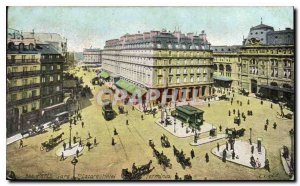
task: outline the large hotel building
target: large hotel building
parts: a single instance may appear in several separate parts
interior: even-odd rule
[[[273,27],[261,23],[255,27],[251,27],[248,36],[243,40],[243,45],[237,46],[212,46],[214,58],[214,79],[216,88],[236,90],[236,91],[243,90],[253,94],[259,93],[270,99],[283,101],[289,103],[294,103],[294,82],[295,72],[294,41],[294,30],[287,28],[283,30],[275,31]]]
[[[114,83],[118,87],[126,90],[127,92],[132,93],[138,89],[141,90],[143,96],[152,89],[156,89],[160,91],[160,95],[166,94],[171,95],[175,90],[177,93],[176,100],[180,101],[183,99],[191,99],[192,95],[197,98],[204,98],[212,95],[213,77],[213,57],[209,42],[207,41],[205,32],[203,31],[198,35],[191,33],[186,34],[176,31],[172,33],[165,30],[161,31],[153,31],[129,35],[128,33],[119,39],[115,39],[106,41],[102,56],[103,62],[101,76],[109,81]],[[161,101],[161,95],[157,101]]]

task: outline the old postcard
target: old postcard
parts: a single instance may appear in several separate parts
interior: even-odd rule
[[[294,181],[295,161],[294,113],[295,109],[295,50],[294,7],[288,7],[32,7],[12,6],[7,8],[6,49],[6,140],[7,147],[6,176],[8,180],[138,180],[147,181],[156,180],[167,181],[205,180],[266,181],[277,180]]]

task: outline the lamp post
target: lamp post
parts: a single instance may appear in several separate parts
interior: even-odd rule
[[[69,149],[72,149],[71,142],[71,134],[72,128],[71,124],[72,126],[71,122],[69,128],[70,132],[68,133],[70,133],[69,140]]]
[[[250,145],[252,145],[252,128],[250,128]]]
[[[174,119],[174,133],[176,133],[176,120],[177,116],[176,107],[176,100],[173,102],[175,102],[174,105],[175,112]]]
[[[78,162],[78,160],[76,158],[75,156],[71,162],[74,167],[73,170],[73,180],[75,180],[76,179],[75,174],[75,169],[76,165]]]
[[[294,172],[294,131],[292,128],[289,132],[291,139],[291,151],[290,158],[291,156],[290,161],[291,173],[293,176]]]

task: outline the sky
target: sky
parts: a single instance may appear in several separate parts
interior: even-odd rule
[[[199,34],[203,29],[207,34],[207,38],[212,45],[238,45],[242,44],[243,36],[247,37],[250,27],[260,24],[262,18],[263,24],[273,26],[275,30],[282,30],[288,27],[293,28],[293,24],[294,20],[293,15],[293,7],[267,7],[9,7],[7,17],[7,22],[8,28],[13,28],[25,32],[35,30],[35,32],[41,32],[58,33],[68,39],[68,51],[82,52],[84,48],[103,48],[106,40],[119,38],[127,33],[132,34],[148,31],[165,29],[172,32],[177,28],[184,33],[193,32]]]

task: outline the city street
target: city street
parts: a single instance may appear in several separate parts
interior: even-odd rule
[[[129,114],[118,114],[112,121],[107,121],[102,117],[101,107],[94,98],[82,100],[80,101],[81,111],[85,127],[81,127],[81,121],[72,126],[72,139],[77,133],[86,145],[89,132],[91,136],[90,143],[96,138],[98,144],[89,150],[85,146],[75,168],[75,175],[77,179],[121,179],[121,170],[127,168],[131,171],[132,164],[139,166],[146,164],[152,159],[155,169],[141,179],[174,179],[176,172],[182,179],[185,174],[191,174],[194,179],[205,180],[265,180],[269,179],[288,180],[289,176],[285,172],[281,162],[280,150],[284,144],[290,148],[292,142],[288,132],[293,128],[294,120],[285,120],[275,117],[280,110],[279,106],[273,103],[273,108],[270,107],[270,102],[265,100],[262,106],[259,99],[242,96],[235,93],[233,105],[228,101],[216,101],[208,107],[207,104],[195,106],[205,111],[204,121],[217,127],[218,134],[220,124],[223,130],[219,133],[225,134],[225,127],[238,129],[245,128],[245,135],[238,140],[248,141],[250,137],[250,128],[252,128],[252,140],[255,144],[258,138],[262,138],[262,144],[266,151],[266,157],[270,163],[270,172],[264,169],[253,169],[228,161],[224,163],[210,151],[219,144],[223,146],[227,142],[225,138],[196,146],[189,145],[193,140],[193,136],[182,138],[177,137],[154,122],[160,118],[160,111],[154,119],[152,115],[144,115],[144,120],[141,120],[141,112],[137,110],[132,110],[130,105],[125,107]],[[46,141],[52,136],[56,136],[64,132],[63,139],[67,144],[69,140],[69,122],[62,125],[60,130],[55,132],[50,129],[45,133],[36,136],[23,139],[24,147],[19,149],[19,140],[7,146],[7,170],[13,170],[18,178],[31,179],[72,179],[73,173],[72,156],[68,157],[62,162],[55,152],[62,147],[63,141],[54,148],[48,152],[40,150],[41,143]],[[190,152],[193,148],[196,157],[191,159],[192,167],[184,170],[173,155],[173,145],[190,157]],[[166,156],[171,159],[172,169],[167,168],[165,172],[153,156],[153,152],[148,143],[150,139],[154,142],[156,148],[159,152],[163,151]],[[90,86],[94,96],[106,86],[92,85],[91,80],[95,75],[94,71],[89,72],[81,70],[76,75],[83,78],[84,84]],[[246,114],[246,121],[242,120],[240,126],[234,123],[233,108]],[[171,144],[171,148],[162,148],[160,138],[165,133]],[[267,118],[269,120],[268,131],[263,130]],[[247,116],[247,110],[253,110],[253,116]],[[200,135],[201,139],[209,136],[209,132]],[[209,156],[209,162],[204,161],[206,152]],[[243,106],[237,105],[237,100],[242,101]],[[277,122],[277,128],[273,129],[273,122]],[[114,127],[119,134],[114,136]],[[116,144],[112,146],[112,137]],[[246,105],[249,98],[251,105]],[[230,109],[232,116],[227,116]],[[113,109],[118,112],[116,104]],[[285,114],[291,112],[284,109]],[[125,125],[127,119],[130,125]]]

